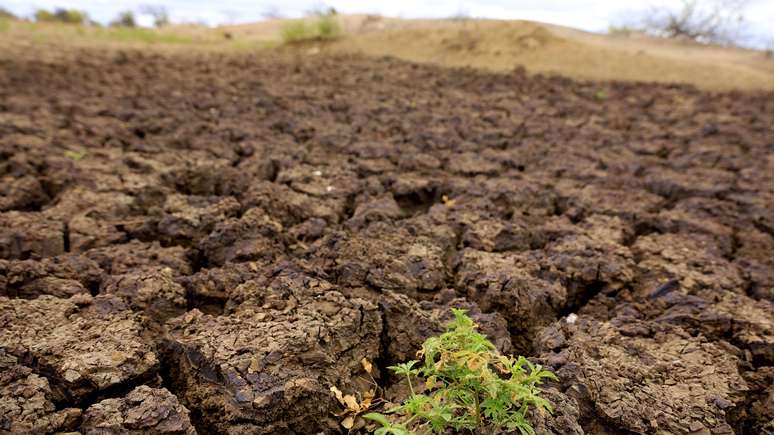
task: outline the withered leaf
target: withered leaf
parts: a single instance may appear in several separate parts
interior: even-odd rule
[[[352,395],[344,395],[343,397],[343,401],[345,405],[349,409],[354,412],[359,412],[361,408],[360,407],[356,398]]]
[[[343,393],[336,387],[331,385],[330,389],[334,394],[337,399],[342,405],[346,406],[346,404],[343,399]]]
[[[362,358],[361,361],[361,363],[364,369],[368,374],[372,374],[373,367],[371,362],[366,359],[367,358]]]

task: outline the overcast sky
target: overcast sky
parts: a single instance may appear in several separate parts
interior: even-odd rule
[[[599,32],[606,31],[610,24],[619,24],[655,6],[679,7],[681,0],[544,0],[538,1],[508,0],[481,0],[474,2],[435,0],[378,0],[374,1],[352,0],[234,0],[228,1],[190,0],[0,0],[0,6],[20,15],[31,15],[36,8],[68,7],[86,10],[95,21],[106,23],[123,10],[138,10],[143,5],[149,4],[166,6],[174,22],[202,22],[211,25],[248,22],[260,20],[267,11],[274,10],[286,17],[297,17],[314,8],[333,6],[341,13],[370,13],[407,18],[438,18],[464,14],[472,17],[510,19],[528,19],[564,25]],[[774,46],[774,0],[750,0],[746,9],[745,42],[759,47]]]

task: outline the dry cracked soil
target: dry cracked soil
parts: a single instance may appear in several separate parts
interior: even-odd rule
[[[91,49],[5,49],[0,56],[0,433],[312,434],[345,432],[335,414],[342,411],[329,387],[357,395],[373,387],[360,361],[373,361],[380,394],[390,399],[402,394],[385,367],[412,357],[424,339],[443,330],[452,307],[465,307],[502,351],[522,354],[554,371],[560,379],[543,388],[556,413],[530,416],[539,434],[763,434],[774,430],[774,93],[706,93],[687,86],[579,81],[515,71],[499,74],[418,65],[392,59],[271,52],[257,54],[171,53]]]

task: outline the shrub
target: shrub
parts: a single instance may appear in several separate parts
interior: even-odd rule
[[[35,21],[40,22],[51,22],[56,21],[56,19],[53,13],[49,11],[42,9],[38,9],[35,13],[34,15]]]
[[[319,39],[317,40],[335,38],[340,32],[340,28],[334,13],[328,13],[324,15],[319,15],[314,26],[308,25],[303,19],[287,21],[280,29],[283,42],[288,43],[300,42],[301,41]]]
[[[14,14],[7,10],[1,7],[0,8],[0,20],[10,20],[18,18],[14,15]]]
[[[546,379],[557,380],[553,373],[543,370],[541,366],[532,364],[526,358],[501,355],[487,338],[476,331],[476,325],[464,310],[453,309],[455,320],[449,324],[446,332],[439,336],[427,339],[418,354],[423,362],[413,361],[389,367],[396,375],[405,376],[411,395],[400,405],[387,411],[391,418],[376,412],[363,416],[382,425],[375,433],[401,435],[430,430],[437,433],[443,433],[449,430],[471,431],[489,424],[508,431],[518,430],[523,434],[533,434],[534,430],[527,420],[528,408],[532,406],[541,411],[553,411],[548,401],[540,397],[539,385]],[[415,382],[423,379],[425,391],[421,393],[415,386]]]
[[[141,8],[142,13],[149,15],[153,18],[154,26],[158,28],[166,26],[170,24],[170,19],[169,14],[167,10],[164,6],[156,5],[146,5]]]
[[[58,22],[68,24],[80,24],[78,25],[88,24],[90,21],[87,14],[85,12],[74,9],[57,8],[52,12],[42,9],[37,10],[34,16],[36,21],[41,22]]]
[[[333,15],[329,14],[327,15],[323,15],[318,18],[317,27],[319,37],[324,38],[331,38],[337,36],[339,32],[339,27],[338,23]]]
[[[653,34],[670,38],[683,38],[703,43],[714,43],[732,45],[739,35],[739,31],[744,21],[744,10],[749,0],[681,0],[681,6],[679,10],[665,8],[661,9],[654,9],[645,17],[643,25],[644,29]]]
[[[283,24],[281,28],[281,35],[283,42],[288,43],[301,41],[312,38],[311,33],[306,24],[303,20],[292,20]]]
[[[608,34],[616,36],[628,37],[637,30],[627,25],[610,25],[608,28]]]
[[[120,13],[113,21],[109,24],[114,27],[136,27],[137,25],[133,12],[129,11],[125,11]]]

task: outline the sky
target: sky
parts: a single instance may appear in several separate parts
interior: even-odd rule
[[[56,7],[76,8],[86,11],[92,19],[106,24],[120,12],[126,10],[140,11],[142,6],[148,4],[165,6],[174,22],[199,22],[211,25],[252,22],[263,19],[267,12],[275,12],[285,17],[299,17],[311,10],[333,7],[340,13],[369,13],[406,18],[443,18],[458,15],[463,15],[478,18],[515,19],[533,20],[569,26],[595,32],[604,32],[612,25],[624,24],[654,7],[680,8],[681,0],[511,0],[480,0],[475,2],[435,0],[234,0],[221,2],[209,0],[0,0],[0,6],[18,15],[29,16],[38,8],[52,9]],[[745,12],[746,20],[742,40],[745,44],[761,48],[774,47],[774,0],[749,0]],[[150,24],[150,17],[139,17],[141,24]]]

